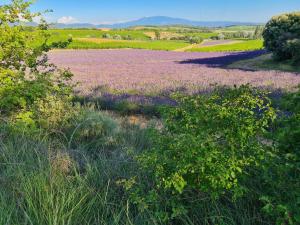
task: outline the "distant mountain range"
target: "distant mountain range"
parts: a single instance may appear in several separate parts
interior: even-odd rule
[[[102,24],[96,25],[88,23],[81,23],[65,24],[57,23],[52,25],[53,27],[58,28],[113,28],[125,28],[137,26],[157,26],[180,25],[186,26],[207,27],[222,27],[242,25],[259,25],[258,23],[244,22],[219,21],[194,21],[186,19],[176,18],[161,16],[156,16],[152,17],[147,17],[127,22],[111,24]]]

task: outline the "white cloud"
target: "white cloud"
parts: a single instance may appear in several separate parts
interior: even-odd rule
[[[40,16],[35,17],[33,18],[33,22],[38,23],[40,23],[43,18]]]
[[[64,16],[60,18],[57,20],[58,23],[67,24],[77,23],[78,21],[77,19],[71,16]]]

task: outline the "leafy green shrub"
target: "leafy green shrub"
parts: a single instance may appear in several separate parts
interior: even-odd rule
[[[223,32],[222,35],[224,35],[224,39],[260,39],[262,34],[263,27],[259,26],[258,25],[254,33],[252,32],[245,31],[227,32]]]
[[[68,71],[62,71],[47,62],[47,56],[44,54],[52,47],[48,45],[49,35],[46,31],[49,25],[43,23],[38,26],[39,36],[42,40],[40,46],[32,47],[31,42],[36,38],[33,33],[26,32],[20,22],[24,20],[30,21],[40,14],[32,14],[28,9],[31,3],[18,0],[13,0],[11,4],[1,6],[0,9],[0,96],[0,116],[10,117],[16,120],[20,124],[27,125],[34,127],[36,119],[39,115],[36,110],[36,103],[49,97],[61,98],[67,100],[71,93],[72,87],[68,83],[73,75]]]
[[[129,35],[125,35],[124,37],[121,37],[125,40],[133,40],[132,36],[128,34]]]
[[[67,41],[63,41],[53,42],[51,45],[52,48],[56,48],[63,49],[67,48],[73,41],[72,37],[69,37]]]
[[[264,44],[267,50],[271,51],[276,59],[281,60],[292,60],[296,63],[300,63],[300,21],[300,12],[293,13],[289,13],[274,17],[268,22],[263,33],[264,40]]]
[[[72,104],[70,100],[70,97],[67,96],[63,98],[62,97],[52,96],[45,96],[44,98],[37,100],[34,104],[34,112],[36,112],[36,116],[35,118],[38,122],[39,125],[43,128],[47,129],[52,128],[63,127],[69,119],[75,116],[77,116],[77,108],[75,108]]]
[[[214,40],[223,40],[227,37],[222,33],[221,33],[216,36],[212,36],[211,39]]]
[[[122,36],[117,34],[113,36],[113,39],[118,40],[122,40]]]
[[[260,178],[260,183],[263,184],[261,200],[263,201],[265,205],[263,209],[269,215],[279,224],[287,224],[292,225],[300,223],[300,161],[300,91],[290,94],[283,98],[281,106],[282,110],[283,110],[282,115],[275,124],[274,133],[274,141],[276,148],[276,153],[270,156],[270,158],[264,166],[263,173],[256,176]]]
[[[106,33],[102,35],[102,38],[109,39],[111,39],[111,35],[107,33]]]
[[[202,194],[214,199],[219,197],[226,193],[232,193],[234,197],[241,196],[247,188],[239,182],[246,178],[249,168],[255,168],[265,158],[267,153],[265,145],[260,139],[268,127],[269,123],[275,118],[275,111],[270,105],[270,101],[262,91],[245,86],[238,88],[231,89],[223,88],[217,90],[208,96],[177,96],[178,106],[174,108],[167,108],[164,112],[164,128],[160,131],[153,134],[154,147],[138,157],[138,162],[143,169],[149,173],[148,178],[153,180],[153,185],[147,184],[135,185],[137,181],[131,178],[125,185],[129,191],[132,187],[134,201],[147,207],[152,205],[164,196],[169,195],[167,203],[159,202],[171,211],[171,216],[175,217],[192,207],[192,203],[183,199],[193,199]],[[143,192],[144,187],[150,188],[147,193]]]
[[[186,39],[190,42],[188,43],[195,44],[199,44],[203,42],[203,38],[202,38],[198,36],[190,36]]]
[[[262,202],[265,204],[263,210],[277,221],[277,224],[287,224],[292,225],[300,223],[300,172],[299,174],[300,166],[299,167],[300,159],[300,115],[299,113],[289,118],[280,121],[279,125],[282,127],[278,129],[275,140],[277,146],[277,150],[276,154],[272,156],[268,163],[264,165],[264,173],[258,175],[261,179],[261,184],[263,184],[263,190],[261,198]]]
[[[285,94],[281,100],[280,101],[280,108],[287,111],[292,112],[295,114],[299,113],[300,111],[300,87],[299,85],[298,91],[291,93]]]

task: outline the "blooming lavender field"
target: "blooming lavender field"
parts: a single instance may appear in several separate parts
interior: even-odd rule
[[[249,83],[254,86],[263,87],[267,87],[271,89],[291,89],[300,83],[300,74],[274,71],[250,71],[235,69],[226,69],[226,65],[242,59],[249,59],[265,53],[261,51],[229,53],[183,52],[172,52],[124,49],[122,50],[62,50],[50,52],[49,55],[50,61],[63,68],[70,68],[75,75],[73,80],[80,83],[78,88],[81,95],[97,94],[97,90],[107,90],[117,93],[133,93],[147,95],[156,95],[168,92],[174,90],[183,90],[187,92],[193,92],[202,91],[210,88],[212,84],[227,85],[239,85]]]

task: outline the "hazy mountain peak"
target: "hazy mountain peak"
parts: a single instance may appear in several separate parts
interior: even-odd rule
[[[80,23],[64,24],[58,23],[54,25],[54,27],[61,28],[126,28],[136,26],[155,26],[178,25],[190,26],[205,27],[222,27],[238,25],[257,25],[257,23],[246,22],[216,21],[195,21],[186,19],[169,17],[165,16],[154,16],[150,17],[145,17],[127,22],[124,22],[112,24],[100,24],[98,25],[86,23]]]

